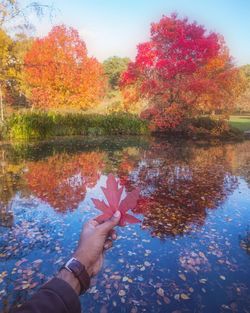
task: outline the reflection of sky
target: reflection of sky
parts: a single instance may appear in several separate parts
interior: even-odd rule
[[[106,295],[103,275],[107,275],[105,269],[122,276],[131,277],[133,282],[127,292],[134,300],[139,302],[143,299],[146,303],[145,312],[158,312],[157,298],[155,294],[155,285],[159,284],[165,290],[171,291],[172,283],[186,293],[186,286],[194,288],[196,294],[191,295],[191,299],[188,303],[172,300],[174,295],[167,295],[172,301],[167,307],[163,304],[162,308],[169,308],[173,311],[177,306],[191,309],[198,306],[196,295],[200,294],[204,308],[203,313],[215,312],[217,308],[227,301],[227,289],[245,286],[249,283],[249,257],[246,252],[242,250],[239,244],[239,235],[243,235],[250,221],[250,191],[244,180],[240,180],[238,187],[217,210],[209,210],[204,225],[200,228],[195,228],[187,235],[167,239],[163,241],[156,237],[152,238],[149,232],[140,228],[140,225],[132,225],[118,229],[119,238],[113,249],[107,254],[103,271],[98,277],[93,293],[81,298],[85,311],[89,311],[94,301],[98,313],[102,305],[102,298]],[[22,254],[30,263],[37,259],[42,259],[41,272],[51,276],[59,267],[61,262],[70,255],[77,243],[82,223],[97,213],[94,209],[91,199],[93,197],[100,197],[100,187],[105,184],[106,176],[102,175],[94,188],[88,188],[85,200],[81,202],[77,210],[66,214],[58,214],[50,207],[32,197],[26,198],[15,197],[13,205],[15,209],[15,221],[17,225],[25,221],[29,221],[23,229],[24,235],[28,234],[28,238],[20,237],[20,230],[16,230],[15,236],[17,240],[21,240],[23,246],[28,247],[28,243],[32,242],[33,246]],[[189,256],[199,252],[205,253],[209,263],[201,265],[199,273],[186,272],[180,264],[179,259],[184,256]],[[16,260],[10,260],[0,265],[0,269],[8,270],[13,267]],[[120,301],[116,291],[111,299],[107,299],[105,303],[112,306],[112,301]],[[177,278],[180,273],[184,273],[188,280],[184,282]],[[38,238],[40,228],[44,229],[43,235],[45,240],[40,239],[40,245]],[[150,263],[151,267],[144,270],[142,267],[145,261]],[[97,291],[102,297],[98,300],[92,300]],[[206,279],[208,283],[204,285],[199,283],[199,279]],[[121,312],[119,306],[112,308],[112,312]],[[119,283],[122,290],[126,283]],[[221,275],[226,278],[225,282],[220,279]],[[224,264],[219,264],[217,260],[223,260]],[[107,283],[112,284],[112,279],[108,279]],[[206,293],[201,292],[201,288],[205,288]],[[142,297],[139,288],[145,293]]]
[[[118,290],[125,290],[127,295],[124,299],[126,303],[126,312],[131,312],[130,298],[137,303],[138,312],[165,312],[182,311],[193,312],[202,304],[204,313],[219,312],[222,305],[237,301],[241,313],[247,308],[247,296],[249,289],[249,256],[240,244],[240,238],[244,237],[250,220],[250,190],[245,180],[239,177],[239,183],[214,209],[205,209],[207,214],[202,214],[202,223],[195,223],[196,211],[191,212],[191,218],[185,225],[190,229],[181,228],[181,233],[167,233],[163,240],[158,233],[157,227],[169,223],[175,228],[180,216],[161,221],[156,215],[156,232],[144,227],[145,223],[116,228],[119,237],[114,247],[106,256],[104,268],[94,282],[94,289],[81,298],[86,312],[100,312],[103,306],[107,305],[107,312],[121,313],[122,305]],[[45,280],[56,272],[60,266],[71,254],[76,247],[83,222],[101,213],[94,208],[91,198],[104,199],[100,188],[106,184],[106,172],[102,173],[94,187],[87,188],[86,195],[75,210],[62,213],[55,211],[53,207],[27,192],[17,192],[12,199],[12,207],[14,211],[14,224],[12,228],[0,228],[0,248],[7,256],[0,255],[0,274],[7,270],[7,286],[0,282],[0,299],[5,291],[11,303],[15,297],[24,300],[27,296],[27,290],[21,290],[23,279],[23,269],[34,270],[34,261],[42,260],[37,272],[45,275]],[[164,143],[159,154],[146,153],[143,149],[138,157],[144,160],[134,164],[135,171],[129,173],[129,178],[140,186],[139,172],[145,167],[149,169],[148,175],[155,178],[160,174],[167,174],[168,164],[172,164],[173,174],[177,180],[190,179],[190,171],[196,166],[193,155],[183,163],[168,156],[164,159],[163,154],[172,150],[164,150]],[[229,145],[240,157],[241,162],[244,166],[249,157],[248,141],[238,145]],[[199,148],[193,148],[198,154],[218,161],[219,165],[229,168],[225,159],[212,158],[214,150],[208,148],[206,154],[202,154]],[[193,271],[185,267],[181,260],[186,258],[190,260],[197,259],[202,264],[194,266]],[[167,305],[156,291],[161,287],[171,302]],[[81,184],[82,178],[77,174],[69,178],[73,186]],[[110,151],[113,161],[117,166],[123,157]],[[175,300],[176,295],[186,293],[191,298],[187,301]],[[143,188],[145,194],[150,195],[157,189],[152,179],[151,189]],[[41,285],[44,281],[35,273],[31,279]],[[227,179],[232,177],[225,169],[224,184],[227,184]],[[132,279],[132,284],[121,280],[125,277]],[[14,265],[20,260],[25,260],[21,266]],[[186,281],[181,280],[179,274],[185,274]],[[111,278],[114,274],[122,278],[118,280]],[[18,268],[20,272],[13,272],[13,268]],[[146,162],[148,155],[152,162]],[[109,171],[114,170],[109,163]],[[112,293],[107,297],[107,289]],[[3,303],[2,298],[0,302],[0,310]],[[157,209],[157,202],[152,209]],[[205,279],[206,284],[199,282]],[[139,216],[142,221],[145,216]],[[191,287],[195,292],[189,292]],[[219,150],[224,151],[222,145]],[[207,259],[202,259],[204,254]],[[237,288],[241,290],[239,295]],[[17,290],[13,291],[14,286]]]
[[[67,179],[67,183],[72,187],[75,187],[76,188],[85,184],[86,182],[86,180],[84,176],[83,177],[80,173],[78,174],[77,174]]]

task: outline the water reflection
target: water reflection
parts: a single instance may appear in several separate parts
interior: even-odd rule
[[[4,226],[9,227],[13,224],[13,215],[12,200],[15,195],[22,187],[20,184],[20,178],[22,175],[22,164],[12,164],[6,155],[6,152],[3,148],[2,152],[0,149],[0,226]]]
[[[164,237],[186,233],[195,228],[204,224],[208,209],[216,209],[237,186],[237,175],[242,175],[249,183],[250,156],[248,152],[250,148],[250,142],[233,145],[225,145],[211,146],[191,144],[186,142],[181,143],[171,143],[164,141],[151,140],[150,144],[147,148],[139,146],[127,147],[120,146],[115,142],[111,145],[105,145],[99,150],[100,145],[78,144],[80,150],[87,147],[87,151],[75,153],[64,152],[70,150],[67,144],[63,150],[61,145],[55,146],[53,151],[49,149],[41,155],[42,159],[38,159],[40,149],[35,146],[28,146],[12,150],[3,148],[0,154],[1,158],[0,189],[0,206],[1,210],[0,221],[5,226],[12,225],[13,220],[12,205],[12,199],[18,192],[23,197],[33,196],[48,204],[57,211],[64,212],[77,209],[79,205],[85,198],[87,189],[95,187],[102,173],[115,172],[123,185],[130,189],[136,187],[141,188],[141,198],[134,212],[143,214],[143,228],[148,228],[153,236]],[[33,155],[36,160],[31,160]]]
[[[232,166],[235,174],[241,176],[248,184],[249,187],[250,185],[250,141],[246,141],[246,142],[239,144],[235,148],[231,147],[232,155]]]
[[[246,251],[246,253],[250,255],[250,226],[248,225],[246,229],[246,231],[245,231],[243,236],[240,235],[239,238],[240,247],[245,251]]]
[[[84,200],[87,189],[95,186],[99,178],[104,165],[104,153],[100,152],[88,152],[74,155],[70,155],[65,153],[57,154],[40,161],[27,163],[27,173],[25,173],[24,178],[27,183],[27,185],[33,195],[46,202],[56,210],[62,212],[69,210],[73,210],[77,208],[80,202]]]
[[[0,241],[0,310],[7,313],[11,306],[22,302],[62,265],[66,257],[71,254],[77,241],[83,220],[93,217],[96,213],[90,198],[100,198],[100,185],[104,184],[107,173],[114,172],[128,191],[136,187],[141,188],[141,198],[133,214],[139,214],[143,224],[119,228],[119,239],[113,250],[108,254],[103,272],[94,281],[95,285],[83,299],[85,311],[92,312],[121,312],[122,306],[126,301],[126,307],[122,312],[223,312],[236,305],[239,312],[246,312],[250,302],[248,295],[249,257],[249,207],[250,203],[249,192],[250,143],[210,145],[202,143],[182,142],[169,142],[162,140],[124,137],[116,139],[110,138],[87,141],[82,140],[41,143],[36,145],[0,147],[0,227],[1,236]],[[218,296],[214,302],[214,293]],[[119,296],[125,292],[126,296]]]
[[[152,234],[162,238],[167,235],[177,235],[185,233],[192,229],[196,226],[200,226],[204,224],[208,209],[216,209],[237,186],[237,179],[232,173],[230,149],[226,147],[202,147],[198,148],[194,146],[177,146],[168,143],[160,145],[155,143],[150,150],[145,152],[139,162],[131,178],[135,182],[139,181],[144,197],[136,211],[144,214],[143,226],[150,229]]]

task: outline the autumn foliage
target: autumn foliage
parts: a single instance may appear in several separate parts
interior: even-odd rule
[[[177,131],[182,134],[199,133],[193,122],[201,117],[212,115],[224,122],[223,129],[215,132],[220,134],[230,131],[226,120],[235,109],[248,110],[248,77],[246,72],[236,67],[222,36],[214,32],[209,32],[202,26],[185,18],[181,19],[175,13],[170,16],[163,16],[159,22],[152,23],[149,41],[139,44],[135,61],[129,62],[128,58],[111,57],[101,64],[94,57],[89,57],[85,43],[80,37],[76,29],[62,25],[56,26],[45,36],[38,39],[21,37],[15,42],[4,33],[0,39],[3,68],[0,72],[2,101],[0,101],[2,119],[4,119],[5,102],[12,103],[16,106],[23,106],[50,111],[61,111],[65,117],[69,113],[77,113],[82,110],[97,114],[121,112],[132,113],[141,117],[140,121],[153,131]],[[87,130],[76,132],[82,135],[91,132],[103,134],[94,121]],[[118,128],[113,119],[108,117],[107,129],[112,129],[112,134],[116,134]],[[18,132],[26,128],[17,126],[14,132]],[[15,138],[11,130],[10,137]],[[80,126],[74,123],[75,129]],[[65,134],[72,135],[71,131]],[[129,123],[128,128],[133,129]],[[121,126],[125,123],[123,119]],[[43,124],[39,122],[39,127]]]
[[[204,27],[190,22],[186,19],[180,19],[174,14],[169,17],[165,16],[157,23],[151,24],[151,36],[149,41],[138,45],[137,55],[135,61],[130,63],[122,78],[122,86],[126,101],[131,105],[140,99],[148,99],[148,106],[141,116],[150,120],[154,128],[163,129],[177,127],[185,117],[203,113],[211,113],[214,109],[220,112],[229,112],[234,106],[234,101],[241,90],[241,86],[238,71],[234,66],[222,36],[212,32],[208,33]]]
[[[135,208],[139,197],[139,189],[135,189],[130,192],[126,194],[125,198],[122,199],[122,195],[124,191],[124,187],[119,185],[119,180],[116,179],[113,174],[109,174],[106,183],[106,187],[102,187],[102,190],[106,198],[107,202],[92,198],[94,205],[103,213],[95,219],[99,222],[103,222],[111,218],[116,211],[120,211],[121,215],[119,223],[119,226],[124,226],[127,224],[132,224],[140,222],[140,220],[126,212]]]
[[[238,182],[236,178],[232,173],[233,154],[230,146],[221,147],[198,147],[189,143],[182,145],[160,141],[156,141],[151,144],[150,149],[139,151],[137,156],[124,154],[122,161],[119,166],[119,176],[128,190],[139,187],[141,191],[141,196],[133,212],[143,214],[144,216],[142,228],[149,229],[152,235],[162,238],[184,234],[189,232],[196,227],[202,226],[206,219],[208,212],[217,208],[237,186]],[[124,166],[124,162],[128,163],[127,170]]]
[[[94,187],[100,177],[104,162],[103,160],[104,156],[101,152],[91,152],[72,156],[65,153],[52,156],[45,160],[28,163],[28,170],[25,176],[25,179],[29,188],[33,194],[41,200],[46,202],[58,211],[64,212],[68,210],[72,210],[78,207],[79,203],[84,200],[88,188]]]
[[[88,57],[85,43],[80,38],[77,30],[62,25],[54,27],[47,36],[40,39],[35,40],[31,48],[28,52],[25,58],[25,69],[26,79],[31,89],[31,100],[34,107],[46,109],[53,108],[69,108],[85,109],[94,105],[104,94],[106,83],[103,73],[102,65],[94,58]]]

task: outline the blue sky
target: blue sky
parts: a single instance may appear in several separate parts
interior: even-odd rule
[[[41,3],[53,3],[56,10],[56,15],[50,22],[47,18],[42,21],[34,21],[39,36],[47,33],[53,25],[59,24],[63,23],[77,28],[82,37],[85,41],[90,55],[95,56],[101,61],[110,56],[117,55],[122,57],[126,56],[133,58],[136,53],[136,46],[139,42],[143,42],[149,38],[150,23],[159,20],[163,14],[167,15],[173,12],[177,12],[181,17],[186,16],[191,20],[195,20],[200,24],[204,25],[207,29],[221,33],[224,37],[232,55],[238,65],[250,63],[250,0],[143,0],[46,0],[41,1]]]

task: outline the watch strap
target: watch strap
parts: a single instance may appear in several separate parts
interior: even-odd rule
[[[61,267],[71,272],[78,280],[80,284],[81,288],[80,294],[83,294],[90,286],[90,278],[87,271],[86,270],[85,266],[79,261],[75,258],[71,258],[71,259]]]

